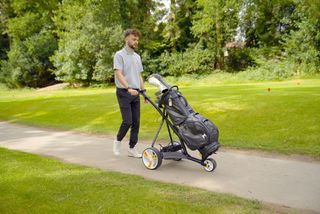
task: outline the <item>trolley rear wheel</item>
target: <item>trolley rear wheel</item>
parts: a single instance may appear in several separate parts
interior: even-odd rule
[[[162,164],[162,160],[163,158],[161,152],[157,149],[153,147],[152,147],[145,149],[142,154],[142,161],[144,165],[147,169],[154,170],[158,168]]]

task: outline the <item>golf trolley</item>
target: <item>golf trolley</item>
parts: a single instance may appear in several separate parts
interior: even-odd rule
[[[217,164],[213,158],[208,158],[211,154],[216,153],[220,146],[218,142],[218,137],[219,133],[217,127],[209,120],[194,112],[180,92],[178,86],[172,86],[172,87],[165,82],[159,74],[153,74],[147,79],[150,84],[158,86],[159,90],[156,94],[158,98],[156,102],[152,101],[145,91],[140,91],[140,93],[160,114],[162,116],[162,120],[150,147],[145,149],[142,154],[142,162],[147,169],[154,170],[161,166],[163,159],[179,161],[183,159],[187,159],[193,161],[202,165],[207,172],[211,172],[216,168]],[[155,147],[155,143],[164,124],[166,123],[170,141],[166,146],[159,144],[160,150]],[[202,156],[201,159],[193,157],[188,152],[187,147],[192,150],[198,150]],[[179,138],[179,141],[173,141],[172,132]]]

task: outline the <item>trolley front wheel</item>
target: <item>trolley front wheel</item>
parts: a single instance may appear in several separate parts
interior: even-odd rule
[[[203,165],[204,169],[208,172],[210,172],[214,171],[215,167],[216,169],[217,164],[215,160],[211,158],[209,158],[204,161],[204,167]]]

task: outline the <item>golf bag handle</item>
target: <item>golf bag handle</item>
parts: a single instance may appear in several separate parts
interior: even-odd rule
[[[176,90],[179,91],[179,87],[176,85],[173,86],[168,89],[171,90],[174,88],[178,89]]]

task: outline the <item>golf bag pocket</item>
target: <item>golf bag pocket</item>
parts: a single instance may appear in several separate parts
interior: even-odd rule
[[[161,103],[165,105],[166,110],[171,120],[174,125],[179,125],[184,122],[190,113],[194,113],[194,112],[191,107],[186,100],[179,91],[173,90],[169,90],[163,97]]]
[[[189,115],[185,121],[180,125],[179,129],[179,133],[181,137],[189,149],[194,150],[202,148],[214,142],[218,142],[218,140],[219,132],[217,128],[211,121],[197,113],[194,113]]]

